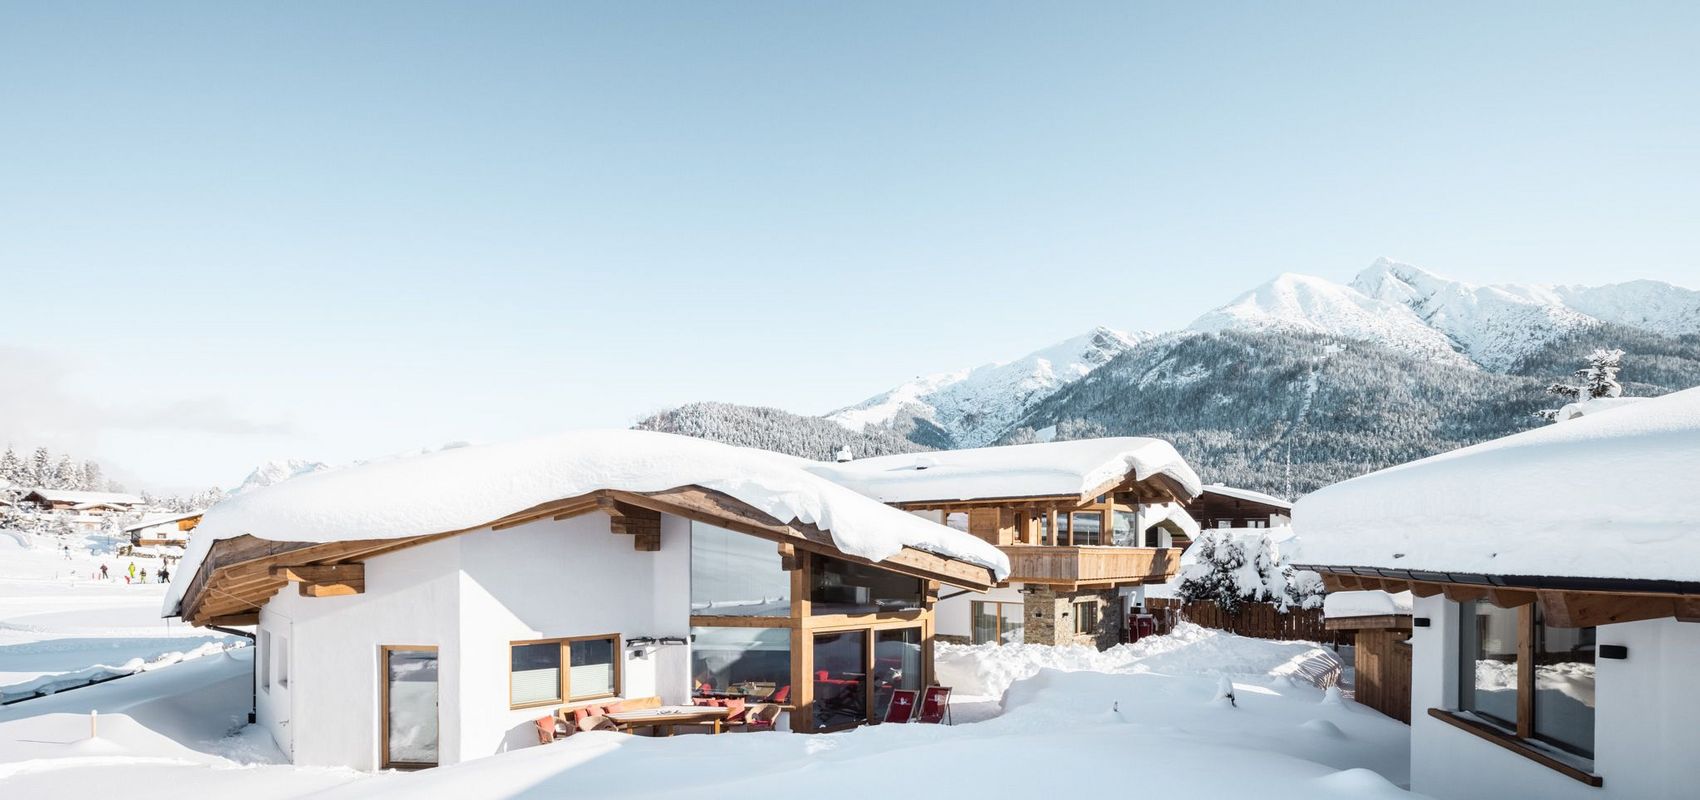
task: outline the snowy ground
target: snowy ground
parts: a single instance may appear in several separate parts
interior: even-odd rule
[[[861,797],[889,786],[908,794],[949,797],[1096,794],[1118,785],[1191,797],[1406,798],[1408,728],[1367,709],[1333,699],[1297,675],[1296,666],[1322,651],[1312,645],[1251,640],[1193,627],[1102,653],[1085,648],[943,646],[938,657],[941,680],[958,687],[953,726],[881,726],[819,737],[769,733],[656,739],[596,733],[451,767],[406,774],[289,767],[265,734],[243,722],[250,702],[251,648],[223,649],[225,641],[155,619],[162,587],[67,578],[99,566],[99,554],[80,553],[70,562],[44,547],[24,549],[15,537],[0,537],[0,676],[12,682],[77,673],[99,664],[134,659],[154,662],[154,668],[89,687],[0,707],[0,797],[170,797],[218,792],[250,798],[589,797],[693,798],[765,795],[795,784],[822,798]],[[1236,705],[1219,698],[1225,675],[1232,683]],[[99,737],[90,739],[90,710],[99,710]]]
[[[175,660],[178,656],[242,640],[160,619],[159,611],[165,587],[158,583],[126,584],[120,575],[133,560],[111,557],[113,542],[102,536],[55,537],[0,531],[0,699],[8,700],[46,686],[81,682],[79,678],[123,673]],[[158,559],[134,559],[138,569],[157,570]],[[106,564],[113,579],[102,581],[92,577],[102,564]],[[68,545],[72,548],[69,559],[60,547]]]

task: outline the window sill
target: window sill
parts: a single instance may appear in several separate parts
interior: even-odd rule
[[[1428,711],[1430,716],[1495,744],[1592,787],[1603,786],[1603,777],[1566,762],[1518,737],[1486,724],[1450,711],[1431,707]]]

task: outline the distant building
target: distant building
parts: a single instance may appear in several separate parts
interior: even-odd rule
[[[203,514],[202,510],[183,513],[151,517],[123,529],[133,547],[173,546],[181,548],[187,545],[189,534],[199,523]]]
[[[41,510],[52,511],[72,511],[94,515],[138,510],[146,505],[143,499],[135,495],[123,493],[46,489],[34,489],[23,495],[19,502],[32,504]]]
[[[1292,504],[1277,497],[1260,492],[1217,484],[1203,486],[1203,493],[1188,505],[1187,511],[1198,523],[1201,528],[1265,528],[1286,525],[1290,520]]]

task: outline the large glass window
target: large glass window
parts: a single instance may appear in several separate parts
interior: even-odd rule
[[[973,644],[992,643],[1001,644],[1020,643],[1024,641],[1023,635],[1024,615],[1022,602],[971,601],[971,640]]]
[[[1536,738],[1573,753],[1592,758],[1594,750],[1595,686],[1595,628],[1562,628],[1545,625],[1537,607],[1533,653],[1535,677],[1534,718],[1533,730]]]
[[[1519,612],[1483,602],[1460,602],[1460,673],[1459,677],[1460,707],[1512,728],[1516,726],[1517,692],[1519,668],[1518,659]]]
[[[820,556],[813,559],[810,587],[811,610],[813,614],[858,614],[919,609],[923,607],[923,585],[920,579],[897,574],[881,568]]]
[[[816,634],[813,641],[814,681],[814,706],[813,721],[817,730],[867,721],[866,671],[868,634],[866,630]]]
[[[438,655],[435,649],[385,648],[383,662],[385,676],[383,690],[384,737],[383,766],[435,766],[438,761]]]
[[[693,614],[731,616],[788,616],[790,611],[790,576],[784,569],[775,543],[693,521],[691,543],[691,593]]]
[[[1055,533],[1055,544],[1059,546],[1067,546],[1071,544],[1070,527],[1070,515],[1067,513],[1060,513],[1055,516],[1058,530]]]
[[[1071,514],[1071,530],[1073,539],[1072,544],[1078,546],[1093,546],[1101,544],[1102,514],[1096,511],[1090,512],[1078,512]]]
[[[786,628],[722,627],[694,627],[692,631],[691,651],[694,695],[741,696],[752,700],[781,703],[791,702],[791,630]]]
[[[1128,547],[1139,546],[1136,513],[1132,511],[1122,510],[1113,510],[1112,515],[1112,529],[1111,544],[1115,546]]]
[[[884,719],[894,691],[901,689],[918,690],[922,688],[922,637],[920,627],[875,632],[874,675],[875,698],[874,717],[876,721]]]

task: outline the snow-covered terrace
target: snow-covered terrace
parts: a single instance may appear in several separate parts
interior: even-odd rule
[[[1295,563],[1361,574],[1479,584],[1488,576],[1517,576],[1507,584],[1546,588],[1609,590],[1637,584],[1650,590],[1700,593],[1700,434],[1700,389],[1690,389],[1518,434],[1381,471],[1319,490],[1298,501],[1293,516],[1300,543]]]
[[[1160,480],[1173,483],[1176,494],[1186,498],[1197,496],[1203,488],[1199,477],[1167,441],[1139,437],[1118,437],[885,456],[838,463],[809,464],[809,471],[885,503],[908,504],[935,501],[962,501],[1038,497],[1072,497],[1084,500],[1109,489],[1132,475],[1137,481]]]

